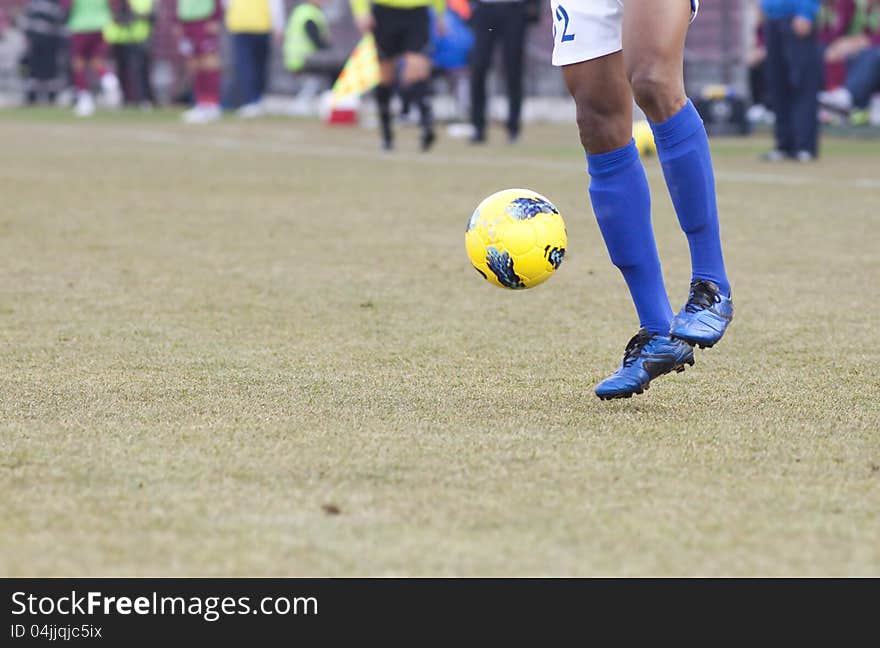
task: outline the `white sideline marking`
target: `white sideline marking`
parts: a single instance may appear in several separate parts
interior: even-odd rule
[[[502,168],[517,166],[554,170],[571,170],[577,166],[567,161],[531,159],[520,156],[498,157],[489,159],[478,157],[452,157],[435,153],[416,153],[396,152],[389,155],[376,150],[328,145],[302,144],[300,139],[287,132],[275,133],[276,141],[247,139],[226,135],[222,136],[214,135],[203,136],[197,126],[184,136],[179,133],[170,133],[140,128],[104,128],[101,132],[122,136],[130,141],[134,139],[147,144],[206,145],[218,148],[286,153],[327,158],[343,157],[378,160],[389,163],[416,163],[445,166],[472,166]],[[803,185],[849,187],[871,190],[880,188],[880,180],[872,178],[853,178],[848,180],[830,179],[823,177],[756,172],[716,171],[716,181],[744,184],[799,186]],[[54,134],[79,138],[83,135],[76,126],[58,125],[44,128]],[[656,169],[646,169],[650,177],[662,177],[662,172]]]
[[[720,179],[724,181],[776,185],[801,185],[813,183],[818,180],[811,177],[764,173],[746,172],[728,172],[722,171],[716,173],[716,179]]]

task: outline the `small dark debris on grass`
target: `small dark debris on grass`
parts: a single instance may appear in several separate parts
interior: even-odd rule
[[[374,303],[372,301],[368,300],[359,304],[359,307],[363,309],[371,309],[375,307]]]
[[[322,510],[328,515],[338,515],[341,513],[341,509],[337,505],[330,503],[321,505]]]

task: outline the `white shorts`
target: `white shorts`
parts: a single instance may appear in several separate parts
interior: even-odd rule
[[[622,50],[622,28],[624,0],[551,0],[551,10],[554,21],[553,25],[554,47],[551,61],[554,66],[562,66],[598,58]],[[691,0],[692,20],[696,16],[700,0]]]

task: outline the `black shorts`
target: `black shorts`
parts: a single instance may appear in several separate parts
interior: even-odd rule
[[[430,18],[427,6],[403,9],[389,7],[378,4],[373,4],[372,10],[375,23],[374,35],[380,60],[386,60],[398,57],[405,53],[416,53],[428,55],[430,51]]]

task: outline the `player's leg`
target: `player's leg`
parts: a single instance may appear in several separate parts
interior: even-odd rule
[[[87,91],[89,87],[87,71],[87,62],[84,55],[84,35],[79,33],[73,33],[70,38],[71,60],[71,67],[75,89],[79,92]]]
[[[626,80],[622,53],[617,53],[563,67],[564,80],[576,103],[577,119],[581,142],[586,152],[590,182],[590,199],[612,262],[619,268],[630,290],[642,327],[656,333],[667,333],[672,314],[664,284],[652,228],[650,196],[645,172],[632,139],[632,97]]]
[[[402,84],[411,101],[418,108],[420,116],[420,125],[422,130],[421,139],[421,146],[423,150],[428,150],[432,145],[435,139],[433,113],[430,94],[430,80],[432,65],[430,58],[421,53],[407,52],[404,57],[404,67],[402,77]]]
[[[390,150],[393,148],[393,136],[391,106],[391,100],[393,95],[393,91],[396,63],[394,59],[380,59],[379,64],[380,79],[376,91],[376,95],[377,105],[380,121],[383,149]]]
[[[127,44],[115,43],[110,46],[110,51],[113,59],[116,72],[120,83],[120,87],[124,103],[130,103],[132,95],[130,65],[130,49]]]
[[[402,76],[402,85],[410,100],[418,109],[420,114],[421,138],[421,148],[426,151],[431,147],[435,139],[433,111],[431,101],[430,79],[432,70],[432,62],[428,54],[430,47],[430,15],[426,6],[413,9],[406,10],[407,27],[404,37],[404,66]]]
[[[137,107],[142,109],[146,104],[146,91],[142,82],[145,77],[143,70],[146,64],[145,57],[145,48],[141,42],[132,42],[130,48],[129,59],[130,67],[131,101]]]
[[[795,159],[802,162],[814,160],[818,154],[818,95],[822,88],[823,78],[823,60],[814,26],[808,35],[802,36],[792,33],[791,51],[793,84],[792,101],[792,109]]]
[[[639,317],[641,330],[628,344],[622,365],[615,373],[597,386],[596,393],[600,398],[625,398],[644,391],[653,378],[694,362],[690,345],[670,339],[668,331],[672,313],[666,292],[652,227],[650,197],[646,175],[632,138],[632,96],[626,77],[622,54],[619,52],[563,66],[564,79],[576,103],[580,139],[586,152],[590,182],[589,194],[595,215],[612,262],[621,272],[629,289]]]
[[[376,43],[379,61],[379,83],[375,91],[378,112],[380,121],[383,150],[391,150],[393,146],[393,137],[391,107],[391,102],[395,77],[396,57],[399,53],[399,39],[395,30],[395,10],[379,5],[374,4],[372,8],[374,25],[373,32]]]
[[[522,101],[523,61],[525,45],[526,13],[524,3],[517,3],[509,4],[505,3],[502,10],[502,49],[504,62],[506,86],[508,98],[508,112],[507,127],[509,139],[512,143],[518,138],[520,129],[520,118]]]
[[[199,96],[200,82],[199,75],[201,64],[201,58],[198,42],[197,22],[184,22],[179,29],[175,32],[179,39],[178,47],[185,56],[185,66],[186,74],[191,86],[192,101],[193,105],[181,114],[181,120],[188,123],[198,122],[201,112],[199,102]]]
[[[61,75],[61,65],[58,54],[62,47],[62,36],[52,36],[48,38],[49,46],[49,52],[47,52],[47,56],[50,66],[49,70],[50,78],[48,84],[48,100],[50,104],[54,104],[58,94],[67,84],[66,73]]]
[[[257,104],[261,104],[266,91],[268,87],[268,70],[269,58],[271,50],[271,34],[261,34],[255,35],[254,42],[255,87]]]
[[[870,103],[872,95],[880,89],[880,47],[872,47],[862,51],[849,61],[847,65],[847,72],[845,85],[842,89],[847,93],[849,100],[846,104],[845,108],[867,109]]]
[[[71,56],[71,65],[76,92],[75,115],[85,117],[94,113],[95,107],[94,101],[89,88],[87,52],[87,34],[79,33],[73,33],[70,40]]]
[[[494,17],[498,9],[493,3],[481,2],[476,2],[471,22],[471,27],[474,34],[474,44],[470,56],[470,83],[471,121],[474,131],[471,142],[480,143],[485,141],[486,122],[485,118],[486,102],[486,84],[487,76],[491,63],[495,40]]]
[[[706,131],[699,115],[685,93],[683,75],[684,43],[692,12],[690,0],[664,0],[660,12],[656,0],[626,0],[623,23],[623,48],[626,70],[636,101],[648,117],[654,134],[659,158],[680,225],[688,238],[692,263],[692,280],[689,300],[672,322],[671,332],[675,337],[704,346],[711,346],[720,339],[733,316],[730,288],[722,255],[714,175]]]
[[[41,34],[28,33],[29,51],[29,76],[27,80],[27,101],[29,105],[35,104],[42,100],[42,96],[52,78],[49,68],[51,64],[49,57],[53,54],[50,44],[53,38]]]
[[[659,10],[656,0],[626,0],[624,7],[623,30],[623,49],[627,75],[630,81],[636,101],[651,121],[656,124],[665,121],[680,112],[687,103],[683,75],[684,45],[692,11],[690,0],[663,0]]]
[[[148,39],[144,42],[139,44],[139,57],[140,65],[139,69],[140,75],[138,84],[141,90],[142,100],[141,107],[148,109],[156,106],[156,101],[152,86],[152,60],[151,50],[152,40]]]
[[[195,97],[197,104],[202,106],[219,115],[220,94],[221,86],[221,64],[218,53],[214,52],[205,54],[196,60],[194,84]]]
[[[252,109],[256,94],[256,83],[254,67],[252,34],[246,33],[233,33],[232,38],[234,57],[235,74],[240,94],[240,105],[237,113],[242,116],[248,115]]]
[[[792,91],[789,85],[788,58],[786,40],[787,21],[783,19],[767,19],[764,24],[764,29],[767,51],[766,68],[768,96],[775,115],[774,128],[774,149],[764,157],[770,161],[778,161],[794,155],[794,135],[790,116],[791,112],[791,98]]]
[[[122,103],[122,94],[119,80],[112,68],[108,65],[110,52],[109,44],[105,40],[101,32],[97,32],[91,35],[91,41],[89,55],[91,66],[97,78],[99,79],[104,100],[110,107],[119,107]]]
[[[221,63],[219,53],[219,23],[210,19],[198,21],[186,22],[183,27],[184,34],[192,49],[190,58],[188,62],[190,66],[194,99],[194,107],[184,113],[182,119],[189,123],[205,123],[219,119],[221,115],[220,103],[221,81]]]
[[[220,57],[220,23],[209,19],[198,23],[194,34],[198,39],[193,41],[196,57],[196,70],[194,83],[197,103],[205,107],[205,114],[212,118],[218,118],[220,114],[221,73],[222,65]]]

